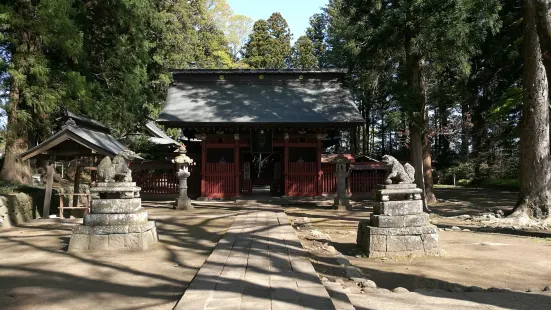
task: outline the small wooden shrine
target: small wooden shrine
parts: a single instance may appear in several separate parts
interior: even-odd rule
[[[188,148],[188,154],[196,163],[193,174],[200,174],[200,196],[211,198],[230,197],[263,193],[282,196],[318,196],[324,193],[322,162],[322,150],[338,143],[342,130],[353,130],[364,122],[354,102],[350,91],[343,86],[344,73],[340,70],[305,71],[298,70],[221,70],[192,69],[173,71],[174,82],[169,89],[165,106],[156,123],[175,128],[180,128],[189,141],[185,143]]]
[[[95,164],[102,158],[106,156],[113,157],[122,151],[127,150],[127,148],[110,134],[110,128],[93,119],[75,114],[63,108],[59,111],[61,115],[58,121],[63,124],[60,130],[50,137],[38,145],[28,150],[20,155],[21,160],[36,159],[40,159],[48,161],[45,199],[43,213],[43,217],[47,218],[49,214],[53,183],[54,169],[54,161],[75,161],[77,166],[74,181],[74,193],[72,206],[67,206],[66,209],[71,209],[88,208],[86,207],[77,207],[77,195],[89,195],[84,193],[78,193],[81,172],[85,169],[91,170],[95,170]],[[60,210],[60,216],[62,216],[62,210]]]

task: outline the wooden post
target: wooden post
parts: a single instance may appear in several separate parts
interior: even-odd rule
[[[77,164],[75,175],[74,185],[73,194],[77,194],[79,192],[80,178],[82,170],[82,166],[79,166],[78,164],[78,160],[76,160]],[[78,203],[79,196],[75,195],[73,195],[73,198],[72,207],[77,207]]]
[[[321,139],[323,136],[318,134],[317,139],[316,152],[317,172],[318,177],[317,178],[317,189],[316,194],[317,196],[321,196],[322,192],[322,175],[323,173],[321,169]]]
[[[206,155],[207,151],[206,142],[207,144],[206,134],[204,134],[201,144],[202,149],[201,156],[202,156],[201,163],[201,195],[202,197],[206,197],[206,185],[205,178],[207,161],[207,157]]]
[[[53,182],[54,172],[54,164],[55,163],[51,162],[48,164],[47,171],[47,179],[45,195],[44,201],[42,218],[44,219],[48,219],[49,217],[50,208],[52,193]],[[60,198],[61,200],[61,195]]]
[[[283,160],[284,170],[283,176],[284,184],[284,195],[288,197],[289,192],[288,179],[288,170],[289,154],[289,150],[288,143],[289,137],[288,133],[284,133],[284,156]]]
[[[240,165],[239,154],[240,156],[239,147],[239,138],[240,138],[238,133],[237,133],[235,134],[234,135],[234,148],[235,178],[235,195],[236,197],[240,196],[240,183],[239,185],[240,177]]]

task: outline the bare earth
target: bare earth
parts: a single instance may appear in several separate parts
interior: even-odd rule
[[[443,229],[439,233],[443,256],[430,258],[411,257],[397,260],[365,259],[355,246],[357,224],[361,220],[368,219],[372,210],[369,202],[356,202],[352,211],[339,212],[323,207],[284,207],[285,211],[304,247],[309,251],[312,264],[324,283],[341,279],[347,295],[357,309],[551,309],[551,292],[540,292],[546,286],[551,285],[551,230],[505,231],[485,228],[483,223],[453,217],[464,214],[476,216],[492,210],[512,208],[516,200],[516,193],[483,190],[437,189],[437,196],[443,200],[432,206],[431,221]],[[66,253],[72,227],[81,223],[82,219],[64,220],[36,220],[20,227],[0,231],[0,308],[15,309],[172,309],[218,241],[232,223],[240,207],[227,203],[203,203],[193,211],[179,211],[168,209],[166,204],[145,203],[152,219],[156,221],[161,241],[145,252]],[[426,289],[415,293],[395,293],[380,291],[361,293],[353,281],[349,280],[342,264],[342,257],[359,268],[365,277],[376,282],[379,287],[390,289],[404,287],[410,290]],[[449,288],[470,286],[508,288],[514,291],[507,293],[448,293]],[[453,225],[470,231],[451,231]],[[531,288],[540,290],[536,293],[526,293]]]
[[[372,210],[368,202],[355,203],[352,211],[338,212],[330,209],[310,208],[288,208],[286,212],[291,220],[305,248],[312,253],[316,270],[331,281],[341,278],[345,281],[345,286],[354,286],[354,281],[347,281],[345,273],[335,258],[342,255],[353,265],[359,267],[365,277],[376,282],[379,287],[392,290],[397,287],[403,287],[413,291],[417,289],[438,289],[448,291],[453,287],[508,288],[525,297],[531,298],[526,291],[532,288],[538,289],[543,302],[551,306],[551,292],[541,292],[545,286],[551,285],[551,231],[512,231],[508,233],[498,230],[492,232],[482,224],[449,217],[463,214],[478,215],[494,209],[511,209],[516,200],[516,193],[472,189],[466,190],[457,188],[437,191],[437,196],[445,200],[431,206],[433,213],[431,219],[440,227],[460,226],[471,231],[446,231],[442,229],[439,233],[442,256],[429,258],[423,257],[410,257],[402,259],[365,259],[355,246],[357,225],[360,220],[367,220]],[[405,304],[418,298],[411,293],[411,297],[401,296]],[[382,295],[377,298],[370,296],[372,304],[366,304],[375,308]],[[353,295],[348,295],[353,299],[358,299]],[[529,237],[534,234],[539,237]]]
[[[137,255],[133,252],[112,252],[88,254],[84,253],[75,254],[66,252],[72,227],[81,223],[83,219],[65,220],[63,224],[52,220],[36,220],[24,226],[0,231],[0,308],[17,309],[172,309],[196,273],[233,220],[235,211],[230,208],[204,206],[190,212],[172,210],[161,204],[164,208],[148,208],[150,219],[156,220],[160,241],[150,249]]]

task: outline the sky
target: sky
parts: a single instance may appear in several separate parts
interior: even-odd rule
[[[301,36],[304,35],[306,30],[309,25],[309,17],[316,13],[320,13],[322,8],[328,3],[328,0],[227,0],[227,1],[236,15],[245,15],[252,18],[255,21],[259,19],[268,19],[273,12],[280,12],[287,22],[293,34],[293,42]]]

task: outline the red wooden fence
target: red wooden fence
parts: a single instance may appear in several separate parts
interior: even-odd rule
[[[347,192],[353,194],[370,194],[377,184],[383,184],[387,170],[381,169],[370,169],[368,170],[351,170],[348,178],[347,179]],[[322,194],[335,194],[337,190],[337,180],[335,172],[336,164],[324,164],[322,166],[323,175],[322,176]]]
[[[290,196],[315,196],[317,193],[317,177],[318,179],[317,163],[313,162],[305,162],[301,163],[293,162],[288,163],[288,179],[287,184],[288,188],[288,192]]]
[[[146,162],[133,167],[131,165],[133,181],[137,183],[137,186],[141,187],[141,195],[157,195],[178,194],[179,190],[179,182],[176,175],[176,169],[174,165],[170,163]],[[188,195],[192,198],[197,198],[200,194],[200,172],[201,170],[199,166],[193,166],[189,168],[191,173],[188,179]]]
[[[351,170],[347,181],[348,192],[352,194],[370,194],[377,184],[383,184],[385,179],[386,170],[378,169],[374,169],[372,170]]]
[[[207,197],[212,198],[218,198],[231,197],[235,196],[235,165],[234,163],[207,163],[206,167],[205,178],[206,193]]]
[[[335,174],[336,170],[336,165],[334,164],[326,164],[322,163],[322,168],[323,174],[321,175],[322,179],[322,193],[325,194],[333,194],[337,192],[337,179]]]

